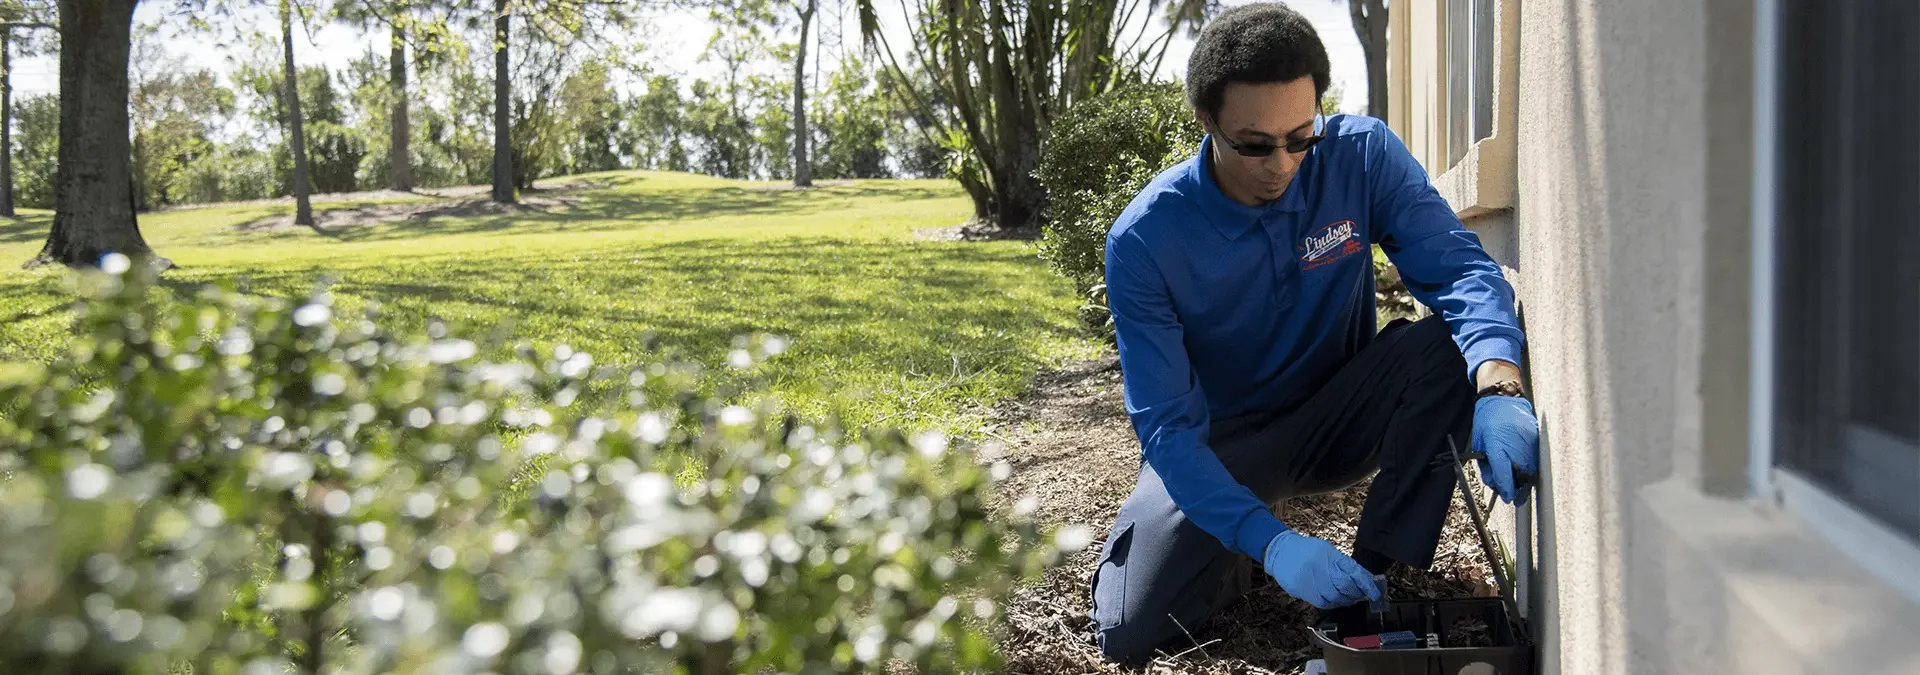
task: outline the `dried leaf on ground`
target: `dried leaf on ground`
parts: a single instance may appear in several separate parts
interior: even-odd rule
[[[1081,523],[1104,535],[1138,475],[1140,455],[1121,395],[1121,374],[1113,357],[1075,364],[1040,376],[1028,395],[995,408],[981,455],[984,461],[1007,461],[1013,470],[1000,491],[1001,509],[1025,503],[1044,524]],[[1086,592],[1103,541],[1096,541],[1033,584],[1017,591],[1007,608],[1010,629],[1002,644],[1009,673],[1145,673],[1164,674],[1301,673],[1305,662],[1318,656],[1305,630],[1318,614],[1312,607],[1290,597],[1256,568],[1253,588],[1244,599],[1191,631],[1190,645],[1161,656],[1140,670],[1105,662],[1096,645]],[[1396,569],[1389,577],[1389,591],[1396,599],[1469,597],[1491,576],[1464,508],[1452,508],[1431,570]],[[1293,499],[1285,507],[1289,526],[1350,550],[1368,482],[1340,492]]]

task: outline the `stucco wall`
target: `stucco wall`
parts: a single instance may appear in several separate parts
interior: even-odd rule
[[[1629,626],[1639,588],[1653,587],[1658,570],[1628,565],[1630,507],[1640,488],[1669,477],[1697,438],[1700,299],[1705,183],[1703,10],[1698,4],[1643,0],[1525,0],[1521,12],[1516,210],[1521,300],[1526,306],[1534,393],[1543,418],[1546,490],[1538,504],[1541,523],[1536,584],[1546,673],[1639,673],[1629,636],[1645,626]]]
[[[1517,247],[1516,282],[1527,313],[1533,388],[1542,419],[1544,481],[1531,597],[1546,673],[1920,673],[1920,603],[1869,573],[1821,532],[1828,526],[1745,494],[1746,332],[1752,184],[1753,4],[1750,0],[1674,3],[1655,0],[1527,0],[1522,2],[1516,196],[1511,226]],[[1504,219],[1485,222],[1489,251],[1497,251]]]

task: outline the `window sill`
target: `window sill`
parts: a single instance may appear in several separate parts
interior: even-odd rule
[[[1459,162],[1433,180],[1434,187],[1462,219],[1478,216],[1495,210],[1512,208],[1515,182],[1513,148],[1498,135],[1481,140],[1472,145]]]
[[[1690,483],[1672,478],[1637,491],[1628,579],[1641,579],[1625,588],[1636,610],[1630,629],[1651,644],[1671,647],[1658,657],[1675,659],[1673,672],[1804,672],[1871,673],[1920,672],[1920,641],[1913,640],[1912,627],[1920,624],[1920,602],[1868,572],[1800,518],[1777,506],[1708,497]]]

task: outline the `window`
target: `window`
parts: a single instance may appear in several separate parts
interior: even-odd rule
[[[1448,167],[1459,163],[1473,143],[1490,137],[1493,129],[1494,53],[1495,46],[1494,17],[1494,0],[1446,0],[1447,73],[1449,98]]]
[[[1463,219],[1512,206],[1515,187],[1518,85],[1519,0],[1394,0],[1388,20],[1388,122],[1435,181],[1434,186]]]
[[[1758,132],[1772,135],[1772,181],[1756,184],[1772,202],[1772,298],[1772,358],[1771,465],[1789,480],[1802,481],[1910,544],[1920,544],[1920,112],[1920,43],[1910,36],[1920,19],[1920,3],[1853,0],[1779,0],[1776,25],[1777,67],[1772,73],[1772,126]]]

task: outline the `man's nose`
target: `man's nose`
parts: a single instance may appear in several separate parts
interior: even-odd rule
[[[1295,170],[1302,160],[1304,153],[1298,155],[1288,152],[1284,146],[1279,148],[1270,156],[1274,158],[1276,174],[1284,175]]]

